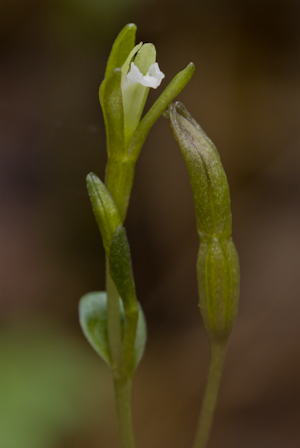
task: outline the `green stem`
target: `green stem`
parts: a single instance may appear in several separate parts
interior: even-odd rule
[[[131,189],[133,184],[135,165],[135,161],[127,159],[121,160],[115,160],[109,157],[107,161],[105,179],[105,183],[107,188],[111,194],[120,214],[122,222],[124,222],[126,215],[130,197]]]
[[[127,359],[124,359],[120,315],[119,294],[111,277],[108,258],[106,256],[106,279],[107,301],[107,318],[109,346],[113,364],[114,388],[120,438],[121,442],[121,448],[135,448],[135,443],[132,419],[132,379],[128,374],[123,372]],[[106,167],[106,176],[105,183],[112,196],[120,214],[122,222],[125,220],[134,173],[134,163],[128,160],[122,161],[115,161],[109,158]],[[125,356],[128,339],[125,333]]]
[[[109,271],[109,263],[106,257],[106,277],[107,299],[107,316],[108,334],[109,346],[112,359],[112,371],[114,378],[114,383],[115,397],[118,421],[119,431],[121,443],[121,448],[135,448],[135,443],[132,420],[132,408],[131,404],[132,396],[132,377],[121,375],[124,361],[122,355],[122,340],[120,314],[119,299],[119,295]]]
[[[131,397],[132,397],[132,378],[126,377],[127,378],[117,379],[115,377],[114,383],[116,404],[118,420],[119,427],[119,431],[121,442],[121,448],[136,448],[133,429]]]
[[[213,420],[214,413],[216,405],[219,387],[222,374],[225,355],[226,344],[222,343],[211,343],[211,349],[209,371],[208,378],[200,414],[193,448],[206,448],[209,438]]]
[[[118,292],[110,274],[108,258],[106,256],[106,280],[107,302],[107,315],[108,337],[110,352],[113,364],[113,370],[119,368],[122,354],[122,345],[121,324],[120,317],[119,296]]]

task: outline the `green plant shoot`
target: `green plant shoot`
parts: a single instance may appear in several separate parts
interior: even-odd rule
[[[146,324],[142,310],[137,301],[129,245],[123,225],[128,207],[134,175],[135,165],[141,149],[152,126],[190,79],[194,71],[194,66],[191,62],[186,68],[175,76],[142,119],[143,111],[150,88],[158,88],[165,77],[156,60],[156,50],[153,44],[135,44],[136,25],[128,24],[122,30],[114,43],[108,60],[104,79],[100,86],[99,97],[103,113],[106,132],[107,158],[105,184],[92,172],[87,177],[87,186],[94,214],[101,234],[106,255],[106,292],[95,292],[85,295],[81,300],[79,308],[80,322],[84,333],[93,348],[110,366],[114,380],[116,404],[122,448],[134,448],[135,444],[132,421],[131,406],[132,381],[135,369],[142,356],[146,341]]]
[[[200,244],[197,263],[197,271],[200,309],[207,335],[210,342],[211,352],[209,375],[198,426],[194,448],[205,448],[208,440],[221,377],[225,353],[225,348],[237,314],[239,291],[239,265],[237,252],[231,238],[232,228],[232,220],[229,189],[227,179],[219,155],[215,146],[181,103],[170,104],[169,113],[172,131],[180,146],[189,171],[195,206],[197,228],[200,239]]]

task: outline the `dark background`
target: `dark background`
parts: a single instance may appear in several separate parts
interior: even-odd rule
[[[0,446],[4,448],[113,448],[118,447],[112,389],[108,371],[83,338],[78,324],[77,309],[80,296],[89,291],[104,289],[104,254],[100,236],[93,217],[85,187],[85,175],[92,170],[103,178],[106,158],[104,126],[98,99],[98,89],[113,40],[125,23],[134,22],[138,27],[137,40],[156,44],[159,66],[166,75],[164,86],[192,60],[197,70],[180,98],[218,147],[231,187],[234,232],[233,236],[240,255],[241,271],[241,292],[239,316],[230,341],[210,448],[296,448],[300,446],[300,300],[300,2],[295,0],[56,0],[0,0],[0,207]],[[195,267],[198,245],[191,191],[186,166],[165,118],[160,118],[149,134],[139,160],[126,225],[131,247],[138,296],[146,313],[149,335],[146,353],[137,372],[134,393],[134,414],[138,445],[144,448],[187,448],[191,446],[208,366],[208,346],[197,307],[197,292]],[[150,92],[146,110],[162,90]]]

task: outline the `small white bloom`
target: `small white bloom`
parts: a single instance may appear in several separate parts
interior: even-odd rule
[[[125,146],[127,147],[140,121],[148,93],[150,87],[155,89],[160,85],[162,80],[165,76],[160,69],[156,61],[156,51],[153,44],[140,44],[135,46],[128,56],[125,62],[121,68],[122,76],[121,86],[124,118],[124,130]],[[134,62],[130,61],[135,57]]]
[[[148,71],[145,76],[140,72],[139,68],[132,61],[129,72],[128,72],[124,81],[124,86],[126,89],[129,85],[136,84],[140,84],[146,87],[150,87],[156,89],[160,85],[162,80],[165,76],[163,72],[159,68],[158,63],[156,62],[150,65]]]

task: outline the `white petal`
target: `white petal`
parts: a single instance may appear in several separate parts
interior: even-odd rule
[[[144,78],[146,80],[150,83],[149,87],[156,88],[161,84],[163,78],[164,79],[165,78],[165,74],[159,69],[159,66],[157,62],[153,63],[155,64],[150,65],[149,69],[147,73]]]
[[[156,88],[160,85],[162,80],[165,76],[163,72],[161,72],[157,63],[152,64],[149,68],[148,73],[144,76],[137,67],[132,61],[131,65],[130,70],[127,75],[125,81],[125,86],[127,87],[132,84],[138,83],[146,87]]]
[[[131,61],[130,69],[126,76],[125,81],[126,87],[132,84],[139,83],[143,85],[143,78],[144,78],[138,67],[132,62]]]

